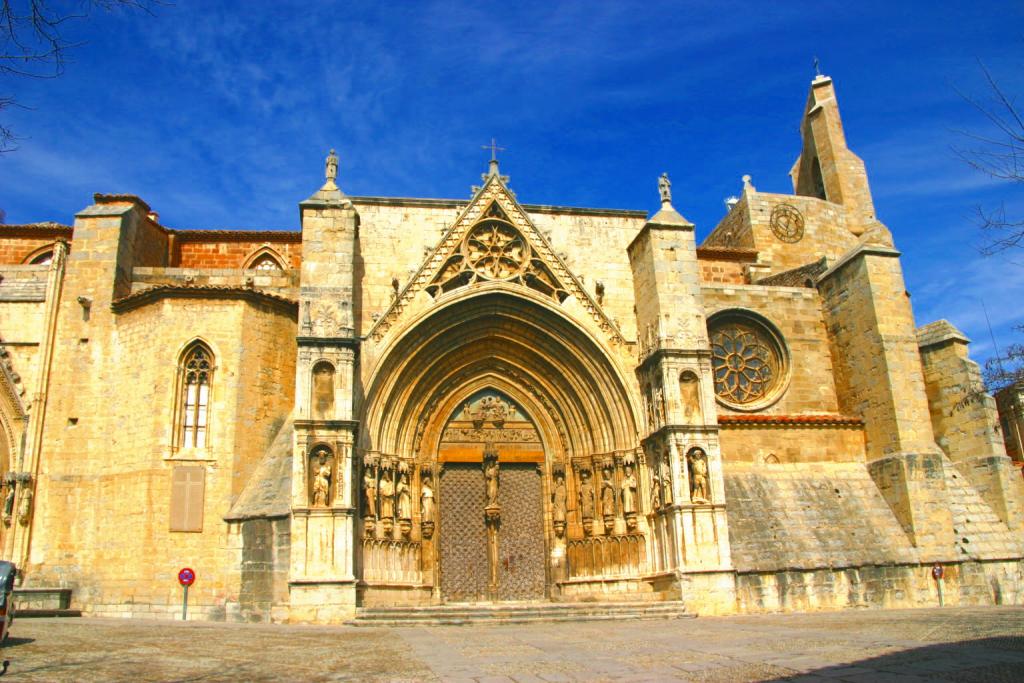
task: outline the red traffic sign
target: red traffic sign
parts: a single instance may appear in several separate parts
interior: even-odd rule
[[[178,579],[180,584],[187,587],[193,584],[196,578],[196,574],[191,568],[185,567],[178,572]]]
[[[934,579],[938,580],[943,578],[944,572],[944,568],[939,564],[935,564],[932,569],[932,575]]]

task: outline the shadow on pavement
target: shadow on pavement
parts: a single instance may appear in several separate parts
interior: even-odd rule
[[[6,648],[14,647],[35,642],[35,638],[9,636],[0,648],[0,657]]]
[[[770,681],[857,681],[914,683],[921,681],[952,681],[961,682],[984,681],[1024,681],[1024,632],[1020,635],[993,637],[975,640],[930,645],[811,670],[798,674],[774,679]]]

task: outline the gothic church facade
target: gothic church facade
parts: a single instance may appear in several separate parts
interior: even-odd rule
[[[677,601],[696,613],[938,604],[934,565],[944,568],[944,600],[952,604],[1020,603],[1024,598],[1024,484],[1004,445],[965,336],[944,320],[916,328],[892,234],[876,217],[864,165],[846,144],[831,78],[817,77],[811,85],[791,194],[760,193],[747,179],[742,195],[701,245],[663,175],[658,212],[521,205],[494,162],[469,201],[346,196],[337,185],[337,157],[328,157],[325,185],[300,205],[300,231],[170,230],[137,196],[100,194],[68,224],[0,225],[0,465],[3,475],[2,557],[19,563],[24,588],[71,588],[72,606],[95,615],[174,616],[180,609],[179,567],[196,569],[189,610],[193,618],[311,622],[346,622],[361,608],[515,601]]]

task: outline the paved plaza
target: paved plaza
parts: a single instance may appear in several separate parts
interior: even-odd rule
[[[11,662],[4,680],[17,681],[505,681],[724,681],[1024,681],[1024,609],[1002,607],[715,617],[666,621],[616,621],[549,624],[381,628],[279,626],[96,619],[25,619],[17,621],[3,657]]]

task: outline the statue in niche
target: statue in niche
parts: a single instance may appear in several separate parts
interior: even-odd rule
[[[659,383],[654,386],[654,395],[653,399],[655,415],[656,425],[660,426],[665,424],[665,410],[664,391],[662,385]]]
[[[421,527],[424,538],[431,538],[434,530],[435,518],[435,512],[434,497],[430,475],[422,477],[421,486],[420,504],[421,522]]]
[[[631,464],[625,464],[621,486],[621,493],[622,509],[625,514],[635,514],[636,510],[637,486],[637,481]]]
[[[579,504],[582,520],[586,531],[589,535],[592,530],[592,522],[595,512],[594,488],[591,479],[591,471],[583,468],[580,472],[579,497]]]
[[[663,479],[662,483],[663,487],[663,492],[662,497],[664,506],[671,506],[674,500],[673,491],[673,484],[670,453],[667,450],[664,454],[664,464]]]
[[[332,416],[334,403],[334,368],[330,363],[322,362],[316,364],[313,370],[313,391],[314,419],[328,419]]]
[[[5,498],[3,516],[3,523],[8,527],[12,524],[16,491],[16,486],[14,480],[13,479],[6,481],[7,491]]]
[[[651,502],[651,507],[652,511],[656,511],[660,509],[662,505],[661,498],[661,489],[662,485],[659,477],[655,472],[652,475]]]
[[[23,526],[27,526],[30,520],[32,506],[33,492],[32,488],[28,486],[24,486],[19,504],[18,515],[18,521]]]
[[[554,478],[555,479],[552,494],[552,513],[553,527],[557,536],[560,537],[564,534],[566,523],[566,508],[567,494],[564,471],[555,471]]]
[[[650,431],[654,431],[655,427],[655,421],[654,410],[652,402],[650,387],[648,385],[643,392],[643,399],[647,421],[647,426]]]
[[[637,516],[636,512],[637,508],[637,481],[631,464],[627,463],[624,466],[620,495],[624,517],[626,521],[627,527],[630,531],[635,530],[637,525]]]
[[[331,467],[327,460],[326,452],[320,450],[318,463],[314,469],[314,473],[312,488],[312,503],[314,507],[327,507],[328,505],[331,475]]]
[[[390,468],[385,468],[379,484],[379,490],[381,518],[390,520],[394,518],[394,499],[395,487]]]
[[[612,471],[610,466],[604,466],[602,470],[601,497],[602,515],[606,532],[610,532],[614,524],[615,508],[615,498],[614,485],[612,481]]]
[[[397,506],[398,514],[398,518],[402,520],[409,520],[412,518],[411,505],[411,494],[408,475],[407,473],[402,473],[396,485],[396,494],[398,502]]]
[[[484,468],[484,473],[486,485],[486,508],[491,509],[498,507],[498,493],[499,481],[498,483],[499,468],[497,458],[490,457],[485,461]]]
[[[376,475],[373,467],[367,466],[364,470],[363,484],[365,507],[365,514],[367,518],[376,518],[377,514],[377,486]]]
[[[708,470],[706,453],[699,447],[692,448],[687,456],[690,474],[691,503],[707,503],[710,501],[708,487]]]
[[[702,420],[701,409],[699,399],[699,381],[696,375],[691,372],[684,372],[679,378],[680,405],[683,423],[688,425],[699,424]]]

